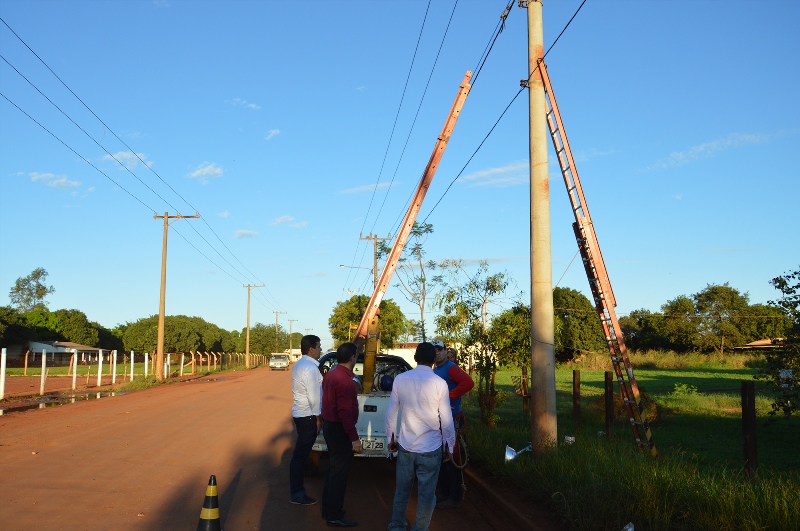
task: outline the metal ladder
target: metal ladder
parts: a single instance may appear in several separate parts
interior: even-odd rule
[[[573,228],[596,307],[605,335],[613,365],[620,388],[621,395],[627,411],[636,442],[640,449],[647,449],[653,456],[657,455],[650,427],[645,417],[639,391],[615,311],[616,302],[586,201],[578,175],[577,168],[567,138],[545,63],[540,60],[539,69],[544,86],[547,109],[547,123],[567,190],[575,218]]]

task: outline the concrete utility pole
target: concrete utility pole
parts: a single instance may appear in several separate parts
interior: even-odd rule
[[[179,213],[172,217],[166,211],[163,216],[153,214],[154,219],[164,218],[162,253],[161,282],[160,293],[157,350],[156,369],[155,373],[158,380],[164,380],[164,374],[163,367],[164,361],[164,338],[165,316],[165,299],[166,277],[167,243],[168,235],[169,219],[184,219],[199,218],[199,212],[192,216],[184,216]]]
[[[292,324],[293,322],[297,322],[299,320],[294,320],[290,319],[289,322],[290,326],[289,337],[289,345],[290,357],[292,353]]]
[[[275,325],[276,337],[276,351],[278,347],[279,348],[278,338],[279,328],[278,320],[279,318],[279,314],[286,314],[289,312],[285,312],[275,311],[276,319]]]
[[[260,288],[266,286],[262,284],[263,285],[250,285],[242,286],[247,288],[248,292],[247,307],[247,317],[246,340],[246,369],[250,369],[250,310],[251,292],[250,294],[252,288]]]
[[[541,452],[556,444],[557,440],[553,311],[549,181],[548,176],[548,148],[545,93],[541,75],[538,71],[538,67],[544,56],[542,13],[542,3],[538,0],[528,0],[520,3],[520,7],[527,7],[528,23],[529,120],[530,198],[531,284],[531,402],[530,417],[532,449],[534,453]]]
[[[365,237],[360,233],[360,240],[373,240],[373,283],[374,287],[377,287],[378,281],[378,242],[381,241],[391,240],[391,233],[385,238],[379,238],[377,235],[371,234]]]

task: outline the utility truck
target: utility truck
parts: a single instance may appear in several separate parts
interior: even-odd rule
[[[380,314],[379,307],[399,261],[421,206],[454,128],[471,87],[469,83],[473,72],[468,71],[461,82],[458,92],[412,200],[360,323],[353,339],[359,350],[358,359],[362,374],[356,376],[356,385],[360,387],[358,397],[359,415],[356,427],[363,446],[363,452],[355,455],[362,457],[387,457],[389,442],[384,431],[384,421],[391,390],[391,381],[385,377],[392,378],[404,370],[410,369],[410,365],[400,358],[400,362],[395,364],[388,363],[396,356],[380,355]],[[327,452],[327,445],[321,432],[315,442],[309,462],[309,473],[316,473],[320,454]],[[332,368],[331,364],[321,363],[320,368],[323,373]]]

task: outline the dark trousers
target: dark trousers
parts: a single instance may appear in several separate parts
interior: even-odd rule
[[[293,498],[305,495],[304,482],[304,469],[305,463],[310,454],[313,445],[317,437],[316,422],[316,416],[293,418],[297,433],[297,438],[290,464],[290,496]]]
[[[456,468],[451,461],[443,462],[439,472],[438,485],[441,495],[456,503],[460,503],[463,498],[463,469]],[[454,425],[456,430],[463,430],[465,423],[465,418],[463,412],[453,415]],[[451,453],[455,453],[457,449],[450,449]]]
[[[338,422],[323,421],[323,433],[329,453],[329,466],[322,497],[322,514],[329,520],[341,519],[345,493],[350,467],[353,457],[352,443],[345,432],[342,424]]]

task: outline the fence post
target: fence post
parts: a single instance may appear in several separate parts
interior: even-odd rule
[[[45,390],[46,372],[46,351],[47,350],[43,349],[41,360],[41,364],[42,370],[41,368],[40,387],[40,396],[44,395]],[[35,356],[35,351],[34,354]]]
[[[741,387],[742,421],[744,470],[747,477],[752,481],[757,479],[758,468],[756,426],[755,395],[753,381],[743,380]]]
[[[580,379],[580,370],[573,370],[573,425],[575,434],[579,433],[581,422],[581,402]]]
[[[76,389],[77,367],[77,363],[78,353],[77,349],[73,349],[74,355],[73,353],[72,368],[72,390],[75,391]]]
[[[30,351],[28,350],[26,350],[24,361],[24,371],[23,375],[27,377],[28,358]]]
[[[184,372],[184,364],[185,354],[181,352],[180,374],[180,377],[182,377]]]
[[[144,374],[145,378],[148,377],[148,352],[145,352],[144,355]]]
[[[112,359],[112,385],[116,383],[116,374],[117,354],[117,350],[113,350],[111,355]]]
[[[613,386],[612,371],[605,371],[605,416],[606,434],[609,439],[614,436],[614,391]]]
[[[165,372],[164,370],[165,377],[169,378],[171,374],[171,354],[167,353],[166,359]]]
[[[99,349],[98,354],[98,370],[97,385],[98,387],[102,385],[102,377],[103,355],[103,349]]]
[[[7,358],[7,349],[3,347],[0,353],[0,400],[4,399],[5,389],[6,370]]]
[[[131,362],[131,371],[130,380],[133,381],[135,374],[134,369],[135,355],[135,351],[131,349],[131,358],[130,356]]]

